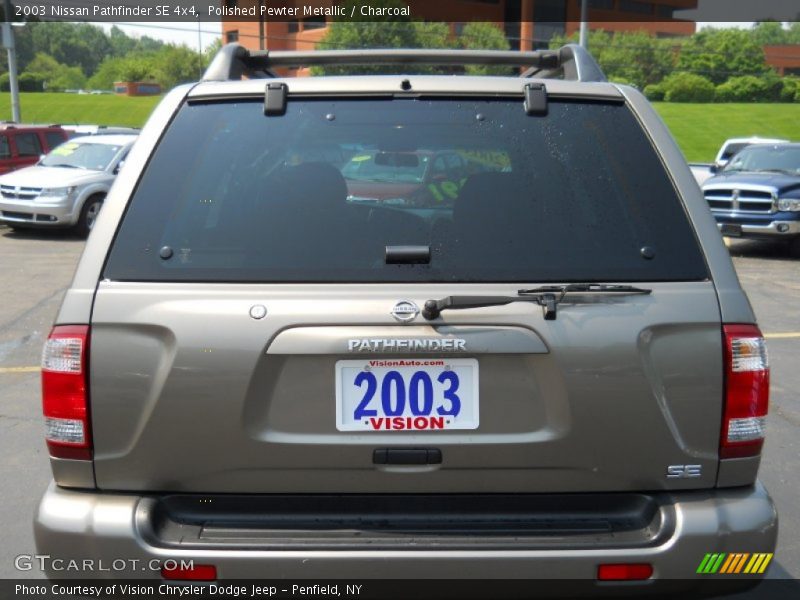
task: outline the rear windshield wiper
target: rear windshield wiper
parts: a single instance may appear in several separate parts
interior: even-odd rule
[[[438,300],[432,299],[425,302],[422,312],[423,317],[428,320],[432,320],[438,317],[444,309],[463,309],[505,305],[515,302],[533,302],[543,307],[544,320],[555,320],[557,316],[557,305],[563,300],[566,295],[574,293],[581,294],[607,293],[632,294],[646,295],[652,293],[651,289],[640,288],[628,285],[584,283],[544,286],[536,288],[518,290],[517,296],[449,296]]]

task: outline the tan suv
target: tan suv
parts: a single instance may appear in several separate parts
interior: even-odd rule
[[[429,579],[449,580],[446,597],[474,597],[476,580],[503,580],[486,595],[616,595],[657,592],[712,594],[752,586],[763,578],[776,544],[778,516],[757,475],[767,416],[769,372],[765,343],[711,214],[679,149],[646,99],[634,88],[607,83],[592,58],[577,46],[534,52],[375,50],[256,54],[232,44],[222,49],[201,83],[171,91],[147,123],[100,214],[43,353],[44,419],[54,478],[35,515],[37,551],[54,557],[128,559],[114,577],[153,577],[183,584],[234,579],[390,579],[394,598],[439,591]],[[476,173],[457,173],[451,201],[439,203],[364,201],[342,172],[348,157],[389,153],[379,161],[400,166],[423,151],[483,160]],[[407,66],[406,75],[274,78],[270,69],[311,64]],[[454,77],[452,69],[469,62],[524,68],[523,77]],[[416,67],[447,64],[448,75],[415,75]],[[394,173],[399,184],[407,170],[385,168],[379,185]],[[727,575],[733,555],[743,573]]]

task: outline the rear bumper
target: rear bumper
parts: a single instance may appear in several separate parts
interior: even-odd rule
[[[136,567],[76,572],[46,568],[47,577],[159,578],[158,570],[147,566],[151,561],[186,560],[215,565],[220,579],[356,579],[371,578],[400,579],[581,579],[594,586],[599,563],[651,563],[654,569],[653,580],[633,583],[644,591],[655,590],[661,580],[675,589],[697,590],[699,586],[724,579],[726,585],[749,587],[762,575],[697,574],[698,568],[707,553],[774,553],[777,534],[777,515],[767,491],[759,484],[753,487],[652,495],[659,500],[660,510],[670,514],[667,535],[653,537],[652,545],[631,544],[615,547],[569,546],[569,536],[557,535],[551,547],[519,547],[518,536],[509,536],[503,548],[443,549],[417,542],[405,548],[366,549],[355,535],[351,546],[324,549],[295,545],[290,548],[260,547],[258,542],[197,546],[159,543],[153,532],[162,518],[154,508],[155,498],[132,495],[70,491],[51,484],[41,501],[34,520],[37,553],[79,562],[85,559],[102,560],[107,567],[139,560]],[[468,547],[469,535],[461,540]]]

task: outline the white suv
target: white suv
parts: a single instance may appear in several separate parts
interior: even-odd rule
[[[124,160],[138,136],[132,135],[106,135],[74,138],[58,146],[35,165],[0,177],[0,221],[13,228],[42,227],[74,227],[78,234],[86,236],[92,228],[105,198]]]

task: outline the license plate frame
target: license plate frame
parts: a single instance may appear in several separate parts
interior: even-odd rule
[[[742,228],[741,224],[723,223],[720,228],[720,230],[723,236],[732,237],[741,237],[742,233]]]
[[[442,359],[399,358],[367,358],[355,360],[339,360],[335,364],[336,429],[341,432],[386,433],[409,433],[475,430],[479,427],[479,362],[473,358],[443,358]],[[391,370],[401,376],[393,375],[389,384],[389,412],[384,402],[384,381]],[[427,412],[427,385],[423,374],[413,379],[417,372],[426,373],[432,387],[431,406]],[[403,413],[395,414],[398,408],[401,382],[403,389]],[[455,406],[452,395],[458,399],[459,411],[456,415],[448,414]],[[412,401],[411,383],[417,387],[416,400]],[[360,373],[365,373],[358,386],[356,381]],[[365,374],[370,372],[374,378],[374,387],[370,382],[371,377]],[[363,415],[364,411],[374,411],[374,415]],[[359,405],[362,411],[356,414]]]

